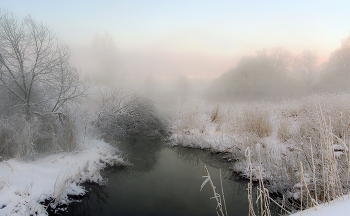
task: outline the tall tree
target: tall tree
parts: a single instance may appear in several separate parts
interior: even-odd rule
[[[240,60],[236,67],[233,71],[232,78],[226,85],[233,89],[234,97],[251,100],[252,99],[274,99],[283,96],[283,91],[286,86],[287,72],[289,66],[293,55],[288,51],[281,48],[277,48],[275,49],[267,50],[267,49],[257,52],[257,55],[244,57]]]
[[[321,83],[326,87],[328,91],[345,91],[349,89],[350,85],[350,35],[348,37],[342,40],[341,47],[333,52],[330,56],[325,68],[325,73],[323,79]]]
[[[307,91],[309,92],[310,90],[311,85],[315,76],[314,72],[316,71],[316,68],[318,57],[315,52],[313,52],[309,50],[304,50],[301,54],[296,56],[293,63],[294,70],[300,72],[303,80],[303,84],[305,85]]]
[[[241,58],[236,67],[221,75],[221,77],[215,80],[212,85],[207,91],[208,98],[216,100],[216,98],[227,100],[227,99],[236,100],[277,100],[282,98],[294,96],[296,92],[292,91],[295,85],[295,80],[289,76],[289,71],[294,57],[291,52],[282,48],[275,48],[273,49],[265,49],[258,51],[256,55],[252,56],[246,56]]]
[[[69,47],[62,43],[52,31],[48,27],[28,16],[23,19],[19,19],[11,13],[4,11],[0,11],[0,81],[1,89],[6,91],[8,96],[10,105],[7,112],[24,112],[28,119],[34,114],[41,114],[59,112],[66,103],[75,100],[84,95],[87,88],[80,78],[79,71],[73,66],[69,62],[71,55]]]

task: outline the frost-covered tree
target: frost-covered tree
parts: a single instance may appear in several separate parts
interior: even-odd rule
[[[257,52],[257,54],[253,56],[246,56],[241,58],[236,67],[223,74],[219,79],[215,80],[209,91],[212,98],[217,98],[237,100],[261,100],[281,98],[287,95],[293,82],[288,76],[288,70],[292,62],[293,56],[290,52],[281,48],[277,48],[270,50],[266,49]]]
[[[349,37],[342,40],[341,47],[337,49],[331,54],[327,63],[324,69],[324,75],[321,80],[320,85],[320,89],[332,92],[345,91],[349,90],[350,84],[350,34]]]
[[[20,159],[34,158],[37,153],[48,153],[74,150],[76,146],[77,131],[73,115],[69,111],[73,102],[78,102],[81,97],[86,95],[87,85],[81,80],[79,70],[70,64],[71,53],[69,47],[62,43],[58,38],[48,27],[28,16],[21,19],[6,11],[0,11],[0,93],[1,97],[0,104],[0,157],[7,158],[16,157]]]
[[[305,50],[300,54],[296,56],[295,57],[293,63],[294,73],[297,73],[301,80],[303,86],[305,87],[306,93],[312,93],[311,88],[312,84],[315,84],[316,74],[315,75],[317,65],[318,57],[315,52],[313,52],[309,50]]]
[[[6,113],[24,113],[29,120],[33,114],[42,115],[48,113],[56,113],[60,111],[67,102],[73,101],[84,95],[86,87],[80,79],[79,71],[73,66],[69,62],[71,55],[70,49],[58,39],[58,38],[48,27],[28,16],[21,20],[9,12],[4,11],[0,11],[0,82],[3,100],[8,99],[6,105],[3,109]]]
[[[159,135],[158,132],[162,130],[164,127],[160,119],[156,108],[152,100],[134,93],[126,92],[119,88],[108,91],[102,92],[102,101],[100,104],[100,108],[98,113],[96,125],[100,133],[109,137],[118,138],[126,137],[127,138],[141,136],[149,136],[153,137]]]

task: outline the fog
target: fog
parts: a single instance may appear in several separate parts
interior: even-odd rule
[[[73,1],[71,7],[57,1],[48,6],[47,0],[41,7],[37,3],[16,4],[18,0],[4,3],[12,11],[0,10],[0,120],[1,141],[0,159],[16,158],[25,160],[34,159],[38,155],[71,152],[91,144],[84,138],[92,137],[117,139],[166,139],[175,145],[198,148],[209,149],[214,152],[227,152],[242,158],[247,155],[245,149],[255,149],[254,155],[260,155],[260,148],[267,155],[280,158],[263,157],[270,168],[270,161],[298,166],[299,151],[294,151],[289,158],[284,156],[305,143],[315,145],[310,149],[322,150],[315,155],[323,155],[323,149],[335,149],[333,144],[344,144],[349,124],[347,99],[348,95],[312,96],[298,102],[283,100],[298,99],[308,95],[350,92],[350,38],[348,34],[349,6],[330,5],[321,3],[297,5],[293,2],[286,5],[275,2],[271,4],[251,2],[238,4],[233,1],[210,2],[206,3],[188,1],[184,2],[118,1],[106,3],[98,3]],[[329,121],[339,125],[333,135],[331,126],[324,127],[322,109],[318,104],[325,104],[326,117],[330,116]],[[285,182],[279,171],[273,168],[273,181]],[[239,172],[246,171],[247,161],[238,159],[244,169],[236,168]],[[295,180],[297,173],[293,169],[289,175]],[[341,9],[339,13],[330,12],[332,7]],[[318,145],[325,136],[329,143]],[[335,158],[332,151],[328,151],[328,158]],[[305,165],[310,157],[305,154]],[[326,133],[332,136],[332,140],[326,137]],[[295,189],[295,182],[289,185]]]
[[[31,3],[11,1],[4,2],[2,9],[8,10],[20,18],[28,15],[48,26],[72,51],[71,63],[80,70],[82,74],[87,74],[91,84],[97,87],[121,88],[125,90],[148,96],[156,100],[171,101],[176,105],[190,100],[199,99],[213,101],[276,101],[318,93],[347,91],[348,76],[347,71],[348,46],[341,41],[347,38],[349,13],[344,9],[349,7],[346,2],[337,3],[311,2],[304,3],[274,2],[237,2],[231,1],[209,2],[154,2],[150,1],[114,2],[105,1],[101,2],[79,1],[70,4],[59,2],[37,2]]]
[[[111,34],[106,33],[101,35],[96,34],[91,40],[90,45],[72,46],[72,63],[89,76],[91,83],[95,86],[102,86],[112,88],[121,88],[127,91],[132,91],[151,98],[166,107],[171,107],[175,104],[180,104],[192,100],[198,99],[216,102],[221,101],[231,102],[240,101],[278,101],[284,99],[293,99],[318,93],[348,92],[350,69],[349,65],[350,53],[349,37],[339,40],[339,48],[334,49],[327,59],[314,51],[306,49],[298,53],[294,53],[282,47],[265,48],[245,56],[229,57],[212,56],[195,53],[182,53],[177,50],[168,52],[157,49],[139,50],[126,50],[120,48]]]
[[[180,104],[196,98],[203,98],[203,94],[217,75],[230,69],[235,62],[235,60],[229,57],[209,56],[196,53],[182,53],[175,50],[172,52],[168,52],[160,50],[127,50],[119,48],[113,37],[108,33],[100,35],[96,34],[91,40],[90,45],[71,45],[73,55],[71,59],[72,64],[79,68],[82,74],[86,74],[89,78],[90,82],[94,87],[111,89],[116,88],[120,88],[125,91],[132,92],[148,97],[157,102],[160,110],[166,110],[176,104]]]
[[[171,52],[158,49],[128,50],[119,48],[118,45],[110,34],[106,33],[102,35],[96,34],[89,45],[72,45],[71,47],[73,52],[72,63],[83,70],[83,72],[88,74],[92,82],[98,85],[120,85],[125,87],[134,89],[143,85],[143,83],[151,78],[163,83],[175,81],[179,75],[185,75],[196,83],[199,80],[205,81],[217,77],[217,75],[226,71],[232,67],[236,60],[231,57],[213,56],[196,53],[186,53],[175,50]]]

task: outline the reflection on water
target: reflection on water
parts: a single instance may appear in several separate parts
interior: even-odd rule
[[[130,167],[116,167],[108,168],[101,174],[108,179],[108,183],[105,187],[100,187],[96,185],[85,185],[89,193],[79,202],[75,202],[68,206],[68,212],[61,215],[89,215],[93,216],[112,215],[216,215],[216,204],[215,199],[209,199],[213,196],[212,191],[209,185],[205,186],[202,191],[199,191],[201,185],[204,180],[204,166],[207,166],[214,183],[219,189],[220,185],[219,173],[219,169],[222,168],[223,184],[227,208],[229,215],[248,215],[247,186],[247,181],[240,178],[231,172],[229,169],[230,164],[224,161],[220,155],[213,154],[208,151],[177,147],[166,147],[162,141],[132,141],[128,140],[115,144],[133,165]]]
[[[114,143],[122,153],[123,157],[134,165],[132,170],[136,172],[146,172],[150,171],[157,165],[161,152],[161,150],[165,147],[163,142],[159,140],[148,141],[136,140],[125,140],[120,142]]]

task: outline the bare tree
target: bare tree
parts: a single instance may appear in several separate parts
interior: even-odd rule
[[[304,77],[303,83],[304,83],[307,92],[310,93],[311,88],[310,90],[311,85],[313,82],[315,74],[313,73],[316,71],[316,67],[318,59],[318,57],[315,52],[313,52],[309,50],[304,50],[301,54],[296,56],[294,59],[293,66],[295,71],[297,71],[301,72],[302,77]]]
[[[341,47],[335,50],[330,56],[328,61],[325,65],[323,78],[321,76],[320,84],[323,90],[331,92],[335,92],[348,91],[350,88],[350,34],[348,37],[342,40]]]
[[[10,105],[6,112],[21,112],[25,114],[28,119],[34,114],[42,115],[46,113],[54,113],[59,112],[66,103],[77,99],[82,96],[87,88],[81,80],[77,68],[73,67],[69,62],[71,56],[70,49],[58,39],[56,35],[47,27],[41,23],[35,21],[32,17],[28,16],[23,19],[19,19],[11,13],[4,11],[0,11],[0,84],[6,92],[8,96]]]
[[[293,56],[291,52],[281,48],[276,48],[274,49],[265,49],[257,52],[256,56],[246,56],[241,58],[236,67],[230,70],[225,74],[222,75],[214,84],[211,89],[214,93],[218,92],[220,96],[224,96],[225,99],[230,98],[236,100],[274,100],[289,96],[288,95],[288,91],[293,84],[293,82],[288,76],[288,72]]]
[[[270,59],[269,66],[275,70],[277,72],[283,72],[291,65],[293,58],[293,54],[289,51],[281,47],[276,47],[278,48],[268,49],[264,49],[260,51],[257,51],[257,55],[256,56],[264,57]]]

